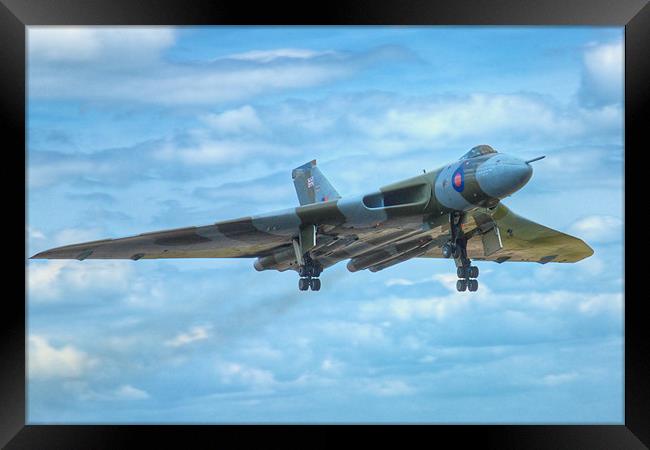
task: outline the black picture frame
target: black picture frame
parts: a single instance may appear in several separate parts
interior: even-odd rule
[[[188,446],[202,439],[217,445],[226,433],[240,442],[255,439],[259,431],[277,436],[278,443],[306,446],[313,443],[334,445],[338,442],[332,436],[333,429],[320,426],[301,426],[290,430],[308,431],[316,435],[305,441],[301,433],[286,435],[287,426],[62,426],[26,425],[25,388],[26,265],[19,255],[27,256],[18,236],[25,235],[27,230],[17,217],[25,217],[26,188],[25,183],[25,131],[25,31],[29,25],[206,25],[211,24],[256,25],[339,24],[362,25],[605,25],[625,27],[625,176],[629,183],[643,179],[640,155],[649,112],[650,70],[650,7],[647,0],[457,0],[452,2],[352,0],[297,5],[272,2],[252,4],[230,0],[168,1],[154,0],[0,0],[0,119],[4,148],[2,161],[3,235],[5,285],[1,321],[0,445],[10,448],[115,448],[131,446],[144,438],[151,447],[155,442]],[[632,294],[628,284],[625,294],[625,425],[464,426],[359,427],[364,437],[397,438],[403,444],[416,442],[415,438],[427,439],[431,443],[453,438],[455,445],[470,443],[499,448],[644,448],[650,445],[650,422],[648,417],[650,368],[648,329],[643,309],[645,296]],[[625,279],[643,281],[643,267],[626,254]],[[627,183],[625,202],[627,216],[631,217],[639,203],[633,198],[640,190]],[[629,243],[641,235],[642,220],[626,220],[625,230]]]

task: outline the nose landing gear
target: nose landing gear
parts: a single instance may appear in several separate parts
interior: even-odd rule
[[[459,279],[456,284],[457,291],[462,292],[468,290],[473,293],[478,290],[478,282],[476,279],[480,273],[478,267],[471,265],[471,261],[467,256],[467,240],[461,227],[462,219],[462,213],[458,212],[454,212],[450,214],[450,222],[451,240],[443,245],[442,251],[444,258],[454,258],[457,269],[457,275]]]

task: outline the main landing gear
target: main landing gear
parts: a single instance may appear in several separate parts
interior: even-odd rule
[[[312,291],[318,291],[321,287],[321,280],[318,278],[322,272],[322,266],[318,263],[314,261],[308,255],[304,255],[304,265],[300,266],[299,271],[300,278],[298,285],[300,291],[305,291],[311,288]]]
[[[478,282],[476,279],[480,273],[478,267],[471,265],[471,261],[467,256],[467,240],[461,228],[462,218],[462,213],[458,212],[454,212],[450,214],[450,220],[451,240],[443,245],[442,250],[444,258],[454,258],[457,269],[457,275],[459,279],[456,284],[457,291],[462,292],[466,291],[475,292],[478,288]]]

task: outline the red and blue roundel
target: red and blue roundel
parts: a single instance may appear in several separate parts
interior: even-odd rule
[[[464,188],[464,176],[463,167],[461,166],[453,173],[452,178],[452,185],[454,189],[458,192],[462,192]]]

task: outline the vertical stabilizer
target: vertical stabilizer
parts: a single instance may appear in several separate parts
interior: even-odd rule
[[[340,196],[320,171],[316,165],[316,159],[309,162],[298,167],[292,171],[292,176],[297,195],[300,203],[302,205],[328,201],[340,198]]]

